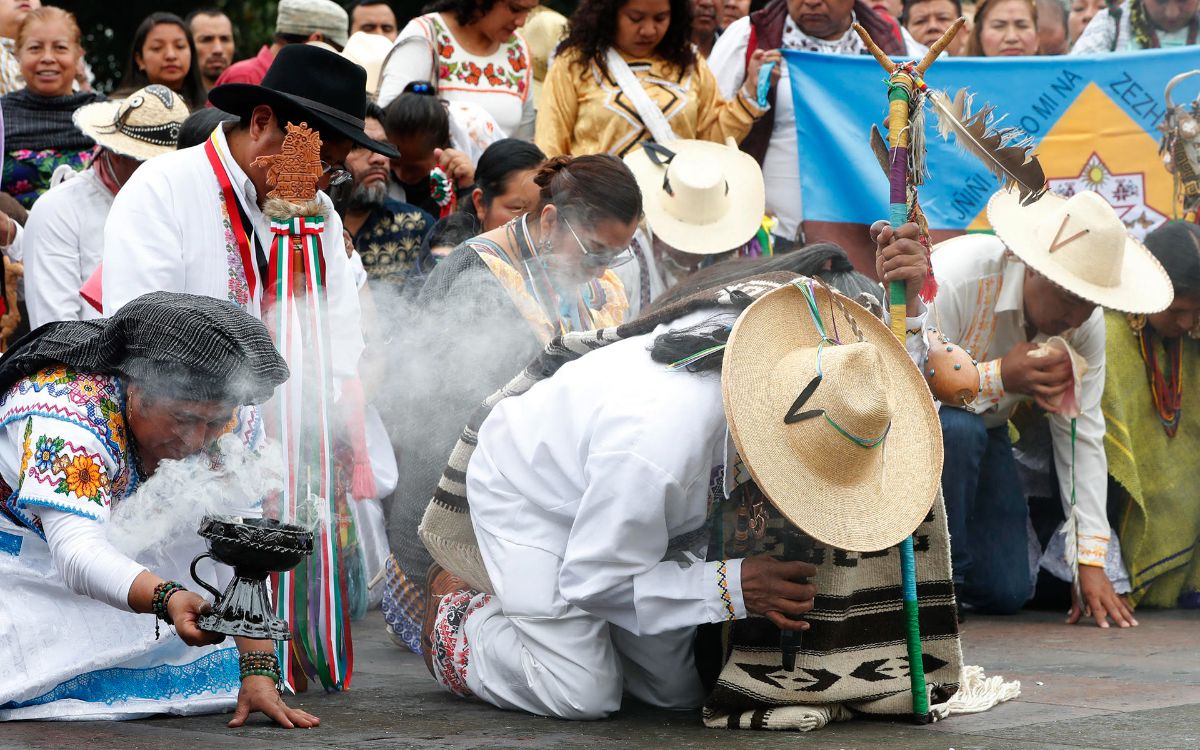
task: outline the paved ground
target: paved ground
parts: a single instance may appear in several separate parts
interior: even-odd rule
[[[607,722],[570,723],[498,711],[477,703],[454,699],[435,686],[419,658],[393,647],[384,634],[378,613],[356,627],[356,673],[352,691],[334,695],[308,694],[298,702],[324,721],[319,729],[290,733],[267,726],[261,716],[255,725],[234,731],[224,728],[228,717],[215,716],[116,723],[19,723],[0,726],[0,748],[158,750],[345,748],[351,750],[394,748],[442,748],[626,750],[813,748],[997,749],[1152,748],[1200,748],[1200,651],[1196,645],[1200,613],[1139,612],[1140,627],[1132,632],[1060,625],[1061,616],[1031,612],[1009,618],[972,617],[963,627],[966,662],[1022,682],[1022,697],[983,714],[956,717],[928,727],[862,720],[833,726],[808,735],[706,730],[695,715],[671,715],[634,705]]]

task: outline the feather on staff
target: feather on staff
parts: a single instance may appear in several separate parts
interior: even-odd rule
[[[1003,180],[1006,189],[1018,188],[1022,205],[1028,205],[1039,199],[1046,190],[1046,178],[1043,168],[1032,151],[1033,140],[1017,128],[998,128],[1000,120],[993,120],[994,107],[986,104],[975,112],[971,112],[973,96],[961,88],[952,99],[944,91],[930,91],[928,96],[937,117],[939,132],[947,142],[953,136],[961,149],[979,159],[991,173]]]

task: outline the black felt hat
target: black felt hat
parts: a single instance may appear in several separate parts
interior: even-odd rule
[[[218,86],[209,92],[209,101],[216,107],[241,118],[253,111],[255,106],[268,105],[275,109],[280,119],[297,123],[304,121],[322,134],[343,136],[360,145],[391,158],[400,156],[391,145],[374,140],[364,133],[367,100],[366,89],[366,71],[360,66],[333,52],[309,44],[288,44],[281,49],[259,85],[235,83]]]

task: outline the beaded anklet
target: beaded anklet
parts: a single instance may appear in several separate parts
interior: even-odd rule
[[[156,586],[153,592],[151,604],[152,613],[156,615],[155,626],[155,634],[156,640],[160,638],[159,621],[165,622],[169,625],[173,625],[173,621],[167,610],[167,606],[171,597],[180,591],[186,590],[180,583],[173,581],[163,581]]]

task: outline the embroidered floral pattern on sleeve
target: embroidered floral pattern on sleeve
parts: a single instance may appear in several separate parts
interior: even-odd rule
[[[0,403],[0,427],[24,422],[20,472],[15,490],[6,492],[3,499],[5,514],[42,536],[43,532],[35,508],[47,507],[91,518],[100,518],[99,513],[134,490],[137,484],[129,451],[123,410],[124,392],[116,377],[81,373],[62,367],[48,368],[16,383]]]

